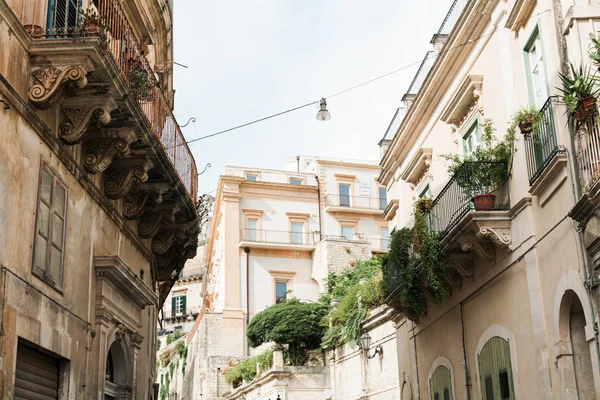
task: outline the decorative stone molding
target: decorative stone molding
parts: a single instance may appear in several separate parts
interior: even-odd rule
[[[141,309],[143,309],[148,306],[157,304],[157,298],[152,289],[147,286],[127,265],[119,256],[96,256],[94,259],[95,270],[97,279],[106,281],[115,288],[127,299]],[[125,326],[117,330],[117,334],[123,334],[125,331]]]
[[[433,150],[429,148],[420,148],[414,156],[410,161],[400,176],[402,180],[408,183],[414,187],[416,187],[423,178],[429,169],[429,167],[431,164],[431,159],[433,152]]]
[[[180,242],[184,241],[186,238],[186,227],[182,224],[177,224],[179,225],[164,228],[153,238],[151,247],[153,252],[156,254],[163,254],[168,251],[176,240]]]
[[[129,146],[137,137],[132,128],[120,128],[101,131],[91,142],[89,146],[92,149],[85,155],[83,164],[88,171],[94,174],[102,172],[110,166],[115,157],[121,158],[128,155],[130,150]]]
[[[459,243],[463,251],[469,251],[474,252],[481,257],[492,264],[495,263],[495,250],[491,244],[482,242],[478,240],[473,237],[463,238],[458,239],[458,243]]]
[[[508,227],[487,227],[483,226],[479,228],[476,232],[476,236],[479,238],[487,238],[497,244],[501,246],[510,246],[512,240],[511,237],[510,224],[508,224]]]
[[[399,207],[399,201],[398,199],[394,199],[390,201],[389,201],[386,208],[383,212],[382,218],[386,220],[386,221],[390,221],[394,218]]]
[[[507,21],[505,27],[517,33],[528,21],[529,17],[537,2],[536,0],[517,0],[511,10],[508,16]]]
[[[474,277],[474,268],[472,260],[470,257],[463,255],[453,255],[448,258],[447,263],[449,267],[455,271],[462,277],[468,278],[472,280]]]
[[[138,226],[138,234],[143,238],[149,238],[153,237],[164,227],[169,223],[175,222],[175,214],[180,210],[180,206],[178,204],[168,203],[164,203],[157,206],[154,210],[143,215]]]
[[[139,219],[143,213],[147,206],[162,204],[163,196],[168,190],[168,186],[165,184],[145,184],[138,186],[130,192],[126,194],[124,198],[123,212],[127,219]]]
[[[85,67],[81,66],[70,66],[66,67],[62,70],[51,65],[47,65],[41,68],[33,70],[32,75],[33,79],[33,83],[29,89],[28,96],[31,102],[37,107],[41,109],[47,109],[58,99],[58,94],[62,91],[64,84],[69,83],[73,84],[76,88],[81,89],[87,85],[87,71]]]
[[[117,107],[114,101],[109,97],[103,97],[98,99],[88,99],[72,98],[62,106],[63,120],[58,127],[58,133],[61,139],[69,144],[75,144],[81,142],[85,134],[90,126],[94,125],[98,128],[109,123],[111,119],[110,112]]]
[[[148,171],[154,166],[149,157],[143,157],[141,158],[129,158],[115,161],[107,171],[107,179],[104,187],[107,197],[115,200],[124,197],[126,193],[130,191],[131,187],[136,183],[142,183],[148,181]]]
[[[483,76],[479,75],[469,75],[463,82],[442,114],[441,120],[451,125],[457,129],[460,128],[469,112],[475,108],[483,115],[483,107],[481,100]]]

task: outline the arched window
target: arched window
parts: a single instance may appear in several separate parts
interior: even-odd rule
[[[430,392],[431,400],[452,400],[452,392],[451,373],[449,369],[442,365],[435,369],[430,379]]]
[[[113,361],[112,354],[113,353],[109,352],[107,360],[105,378],[105,380],[109,382],[114,383],[114,366]]]
[[[515,396],[509,344],[507,340],[497,336],[491,338],[483,347],[478,358],[482,400],[514,400]]]

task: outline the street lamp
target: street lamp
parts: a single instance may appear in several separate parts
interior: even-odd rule
[[[383,349],[381,345],[377,345],[373,354],[369,355],[370,346],[371,342],[371,337],[365,332],[360,338],[361,346],[363,351],[364,351],[367,358],[370,359],[374,358],[378,353],[381,359],[383,356]]]
[[[316,119],[320,121],[326,121],[332,118],[327,108],[327,105],[325,97],[320,100],[320,109],[317,114]]]

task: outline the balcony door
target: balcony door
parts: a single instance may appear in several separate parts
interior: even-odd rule
[[[304,224],[302,223],[291,223],[291,243],[294,244],[304,244]]]
[[[339,205],[341,206],[350,207],[350,185],[346,184],[341,184],[340,182],[339,187]]]
[[[82,0],[48,0],[47,31],[49,33],[61,35],[70,34],[74,33],[75,28],[79,25],[82,13]]]

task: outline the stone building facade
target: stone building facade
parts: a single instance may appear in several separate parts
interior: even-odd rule
[[[130,1],[94,0],[78,2],[63,0],[49,1],[0,0],[0,218],[3,228],[0,232],[0,399],[155,399],[156,315],[187,259],[193,257],[197,249],[196,167],[172,112],[172,10],[158,1]]]
[[[407,314],[396,291],[387,300],[397,311],[396,330],[401,399],[436,398],[469,399],[595,399],[600,396],[598,306],[594,293],[597,286],[594,260],[598,234],[596,216],[598,129],[596,122],[568,128],[566,109],[559,98],[560,74],[572,75],[569,64],[589,66],[590,35],[597,35],[600,6],[584,0],[532,1],[456,0],[432,42],[433,46],[404,98],[404,113],[382,141],[382,171],[378,181],[387,186],[389,204],[384,214],[393,228],[412,227],[412,206],[419,197],[431,197],[430,228],[441,233],[448,269],[447,278],[452,291],[440,308],[428,299],[425,318]],[[494,205],[481,208],[472,204],[476,196],[464,188],[471,178],[468,168],[490,168],[480,163],[461,166],[462,175],[448,175],[442,153],[467,154],[478,144],[485,119],[492,119],[499,139],[520,107],[532,107],[542,115],[537,130],[531,135],[517,127],[514,156],[504,167],[510,178],[482,194],[495,196]]]

